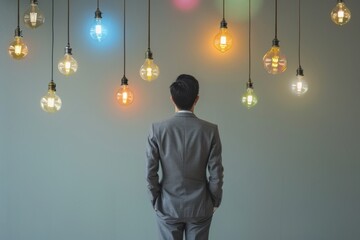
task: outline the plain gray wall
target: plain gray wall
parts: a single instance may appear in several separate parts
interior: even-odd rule
[[[43,27],[33,30],[23,27],[23,33],[30,52],[24,61],[11,60],[6,52],[16,26],[16,0],[1,0],[0,17],[0,84],[0,240],[74,240],[157,239],[156,219],[146,194],[144,148],[150,123],[170,116],[174,111],[169,99],[168,87],[181,72],[195,75],[200,80],[200,100],[195,111],[198,116],[218,124],[222,138],[225,179],[223,203],[215,215],[211,231],[211,239],[242,240],[351,240],[360,239],[360,170],[359,137],[360,103],[359,54],[360,1],[346,0],[354,16],[346,26],[338,27],[331,22],[329,13],[336,4],[335,0],[303,1],[302,64],[311,90],[303,97],[294,97],[289,90],[289,81],[294,78],[297,67],[297,0],[279,1],[279,37],[281,46],[288,59],[288,69],[283,75],[273,76],[266,73],[261,64],[262,57],[270,47],[274,34],[274,0],[253,0],[253,80],[260,103],[249,111],[240,104],[248,76],[248,41],[247,0],[227,0],[229,28],[235,37],[234,49],[225,54],[218,53],[210,44],[218,30],[221,17],[220,0],[202,0],[196,9],[186,12],[176,9],[170,0],[152,0],[152,51],[161,71],[160,79],[150,84],[139,78],[138,71],[144,60],[144,53],[147,47],[147,1],[133,0],[127,3],[127,77],[136,97],[132,107],[122,108],[116,104],[115,95],[123,73],[122,1],[101,0],[101,7],[110,29],[110,37],[101,44],[94,43],[89,36],[89,28],[96,6],[96,1],[82,0],[72,1],[71,40],[74,55],[80,66],[77,74],[69,78],[63,77],[55,68],[55,81],[64,104],[60,112],[50,115],[41,110],[39,100],[46,92],[50,76],[51,42],[51,1],[38,1],[47,19]],[[66,43],[66,0],[57,0],[55,22],[55,63],[61,58]],[[21,12],[25,11],[29,1],[21,0]]]

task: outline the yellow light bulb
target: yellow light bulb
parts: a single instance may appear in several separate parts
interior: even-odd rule
[[[150,82],[157,79],[160,73],[159,67],[155,64],[152,58],[146,58],[144,63],[141,67],[139,72],[142,79]]]
[[[214,39],[213,43],[216,49],[223,53],[227,51],[231,48],[233,44],[233,40],[232,36],[229,32],[226,21],[223,19],[220,25],[220,31],[216,35],[214,38]]]
[[[351,18],[351,13],[350,11],[342,0],[338,0],[338,2],[336,6],[333,9],[331,13],[331,18],[334,23],[340,26],[344,25],[344,24],[348,23]]]
[[[264,55],[263,60],[264,67],[268,73],[273,74],[278,74],[284,72],[287,68],[287,61],[285,57],[285,56],[282,55],[280,51],[280,47],[277,45],[273,45],[269,51]]]
[[[62,105],[62,102],[59,96],[57,95],[56,94],[56,85],[53,81],[49,83],[49,86],[47,94],[43,97],[42,98],[40,102],[41,106],[42,109],[46,112],[50,113],[54,113],[60,110]]]
[[[38,6],[38,1],[36,0],[31,0],[31,2],[30,6],[26,12],[24,14],[24,23],[29,27],[34,29],[40,26],[44,23],[45,19],[44,15],[43,15]]]
[[[76,73],[77,69],[78,69],[78,65],[77,61],[73,58],[72,54],[68,53],[65,53],[64,57],[59,61],[58,65],[58,69],[60,72],[61,73],[68,76],[68,75],[72,75],[72,74]]]
[[[20,60],[26,57],[28,53],[28,49],[24,42],[23,41],[21,36],[15,36],[13,43],[12,41],[11,43],[8,50],[9,54],[13,59]]]

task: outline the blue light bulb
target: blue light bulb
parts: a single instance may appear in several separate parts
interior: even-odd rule
[[[102,13],[98,7],[95,12],[94,24],[92,26],[90,30],[90,34],[92,38],[100,42],[107,36],[107,30],[104,26],[102,22]]]
[[[90,30],[90,36],[94,39],[100,42],[106,37],[108,32],[105,26],[103,25],[102,20],[101,18],[95,18],[94,24],[92,26]]]

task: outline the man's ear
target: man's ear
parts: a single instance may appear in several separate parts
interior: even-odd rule
[[[196,103],[197,103],[199,99],[199,95],[195,98],[194,105],[196,105]]]

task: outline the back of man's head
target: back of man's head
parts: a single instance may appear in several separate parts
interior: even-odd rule
[[[193,76],[185,74],[181,74],[176,80],[175,82],[171,84],[170,88],[170,92],[173,100],[179,110],[190,110],[194,104],[195,100],[198,95],[199,91],[199,84],[198,82]]]

